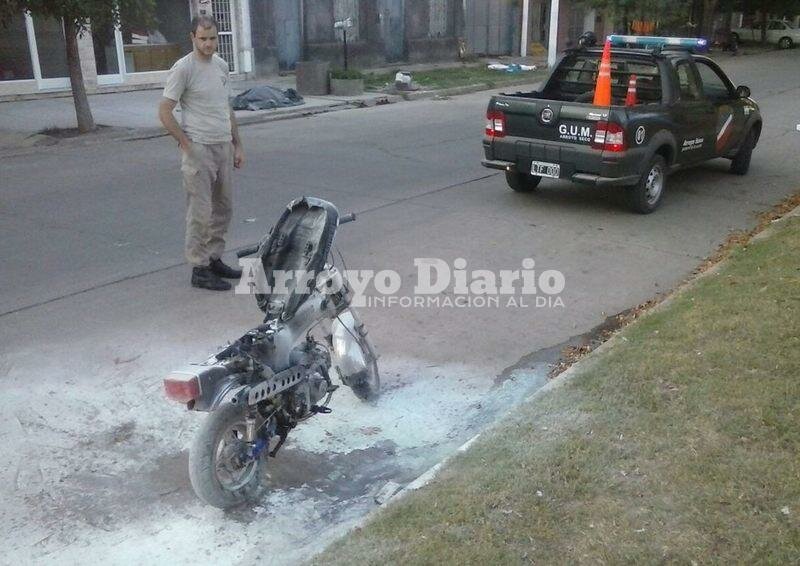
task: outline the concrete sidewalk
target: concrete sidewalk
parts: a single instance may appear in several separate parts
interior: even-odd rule
[[[162,95],[162,88],[154,89],[89,95],[89,101],[96,125],[130,129],[148,129],[161,127],[157,114],[157,107]],[[6,102],[0,103],[0,132],[31,135],[50,128],[73,128],[77,127],[72,96],[54,98]],[[284,111],[306,111],[322,107],[349,104],[359,100],[371,100],[386,97],[381,93],[366,93],[358,97],[314,96],[304,96],[305,103],[300,106],[259,111],[236,111],[237,118],[241,119]],[[266,80],[237,82],[232,90],[235,95],[256,85],[268,84],[282,89],[294,88],[294,76],[272,77]]]
[[[0,153],[63,143],[77,143],[82,144],[123,139],[154,137],[166,134],[157,116],[157,107],[162,95],[162,88],[148,90],[90,95],[89,101],[98,131],[79,137],[61,138],[41,133],[47,129],[73,129],[77,127],[73,101],[71,97],[65,97],[0,103]],[[348,108],[370,106],[399,101],[400,97],[377,93],[366,93],[354,97],[321,96],[305,96],[303,105],[255,111],[236,111],[237,121],[240,125],[319,113]],[[258,84],[266,84],[288,88],[271,80],[237,84],[234,88],[234,95]],[[293,87],[294,77],[289,77],[291,81]]]
[[[73,99],[68,91],[61,96],[29,100],[0,101],[0,151],[59,143],[59,138],[40,134],[47,129],[69,129],[77,127]],[[156,136],[164,132],[157,115],[157,108],[162,92],[162,87],[148,89],[88,95],[95,122],[101,129],[90,136],[96,140]],[[343,108],[369,106],[432,96],[436,94],[461,94],[479,89],[467,86],[439,91],[404,93],[404,97],[378,92],[366,92],[362,95],[349,97],[331,96],[304,96],[305,103],[299,106],[258,111],[237,111],[236,116],[240,124],[266,121],[329,111]],[[296,88],[296,81],[293,75],[277,76],[234,82],[232,88],[234,95],[258,85],[268,85],[282,89]],[[400,63],[392,67],[364,70],[368,73],[387,73],[400,68],[413,72],[460,67],[460,62],[437,63],[408,65]],[[490,61],[533,63],[533,58],[501,57]],[[467,66],[483,66],[491,60],[480,59]],[[528,80],[520,75],[520,85]],[[88,136],[81,136],[84,142],[89,141]]]

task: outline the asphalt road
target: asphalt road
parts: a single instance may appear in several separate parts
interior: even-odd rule
[[[362,312],[381,353],[385,392],[377,406],[361,405],[348,391],[340,390],[332,401],[333,413],[302,425],[270,468],[270,494],[257,505],[227,514],[200,505],[188,484],[185,450],[201,418],[163,400],[160,380],[170,369],[204,358],[260,320],[251,297],[191,290],[182,253],[184,198],[179,184],[177,148],[166,138],[94,146],[45,148],[34,154],[0,159],[0,258],[0,373],[2,380],[0,475],[4,501],[0,531],[8,562],[92,563],[201,562],[224,564],[252,563],[266,558],[287,564],[309,556],[376,507],[372,497],[388,480],[407,483],[542,384],[555,347],[598,326],[605,318],[674,287],[733,230],[754,226],[757,214],[798,189],[800,58],[795,50],[721,61],[736,83],[749,85],[764,114],[765,128],[748,177],[731,176],[723,159],[672,176],[663,208],[649,217],[629,213],[619,192],[545,181],[539,194],[521,195],[508,190],[501,175],[480,167],[483,114],[489,93],[345,111],[242,128],[249,162],[236,177],[236,210],[230,236],[231,249],[259,240],[290,199],[306,194],[326,198],[344,210],[360,213],[358,222],[341,227],[336,239],[350,269],[396,269],[408,291],[415,283],[414,257],[465,258],[468,269],[519,270],[523,258],[535,258],[537,271],[552,269],[564,274],[563,306],[476,308],[366,308]]]

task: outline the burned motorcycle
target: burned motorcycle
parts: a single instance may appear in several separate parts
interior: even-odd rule
[[[331,250],[337,226],[356,219],[353,214],[340,217],[335,205],[320,199],[304,197],[290,203],[278,222],[259,245],[239,252],[239,257],[256,254],[266,287],[256,294],[257,305],[267,314],[264,321],[205,362],[172,373],[163,381],[167,398],[186,404],[189,410],[209,412],[189,449],[189,470],[191,483],[198,496],[208,504],[221,508],[228,508],[248,500],[259,491],[261,472],[267,455],[274,457],[295,425],[317,414],[330,413],[329,402],[338,385],[333,384],[332,372],[361,399],[370,400],[378,395],[380,384],[376,354],[362,322],[350,305],[353,297],[351,288],[332,260]]]

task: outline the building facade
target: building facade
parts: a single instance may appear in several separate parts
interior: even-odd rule
[[[124,17],[117,28],[92,28],[79,39],[82,69],[88,92],[161,85],[175,60],[192,50],[189,35],[191,18],[199,14],[213,15],[219,23],[219,54],[228,62],[232,75],[247,78],[293,69],[299,60],[325,60],[338,67],[343,64],[343,33],[333,23],[350,18],[353,25],[347,31],[349,61],[353,67],[364,68],[386,65],[397,61],[416,62],[457,60],[460,50],[479,55],[519,55],[524,3],[528,3],[528,40],[533,44],[547,45],[549,0],[155,0],[155,24],[148,27]],[[12,20],[0,36],[0,97],[33,95],[70,90],[62,22],[21,13]],[[566,36],[583,28],[585,16],[570,10],[570,0],[562,0],[560,14],[559,47],[566,43]]]
[[[157,23],[149,28],[123,16],[119,27],[100,28],[91,26],[78,40],[82,71],[87,88],[91,92],[123,86],[162,84],[171,65],[179,58],[191,50],[189,31],[191,17],[204,11],[215,15],[220,23],[220,54],[229,62],[232,72],[246,74],[252,70],[252,51],[249,47],[247,31],[249,0],[156,0],[154,17]],[[58,20],[22,13],[12,19],[0,37],[0,96],[44,93],[70,89],[67,66],[63,23]]]

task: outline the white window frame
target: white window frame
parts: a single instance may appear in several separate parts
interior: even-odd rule
[[[126,73],[125,68],[123,41],[121,30],[119,26],[116,26],[114,36],[118,67],[119,71],[117,73],[109,74],[97,74],[97,85],[112,85],[124,83]]]
[[[59,90],[71,87],[69,75],[65,77],[47,78],[43,78],[39,58],[34,24],[32,16],[30,12],[25,12],[26,32],[27,30],[29,49],[33,66],[34,76],[39,90]]]

